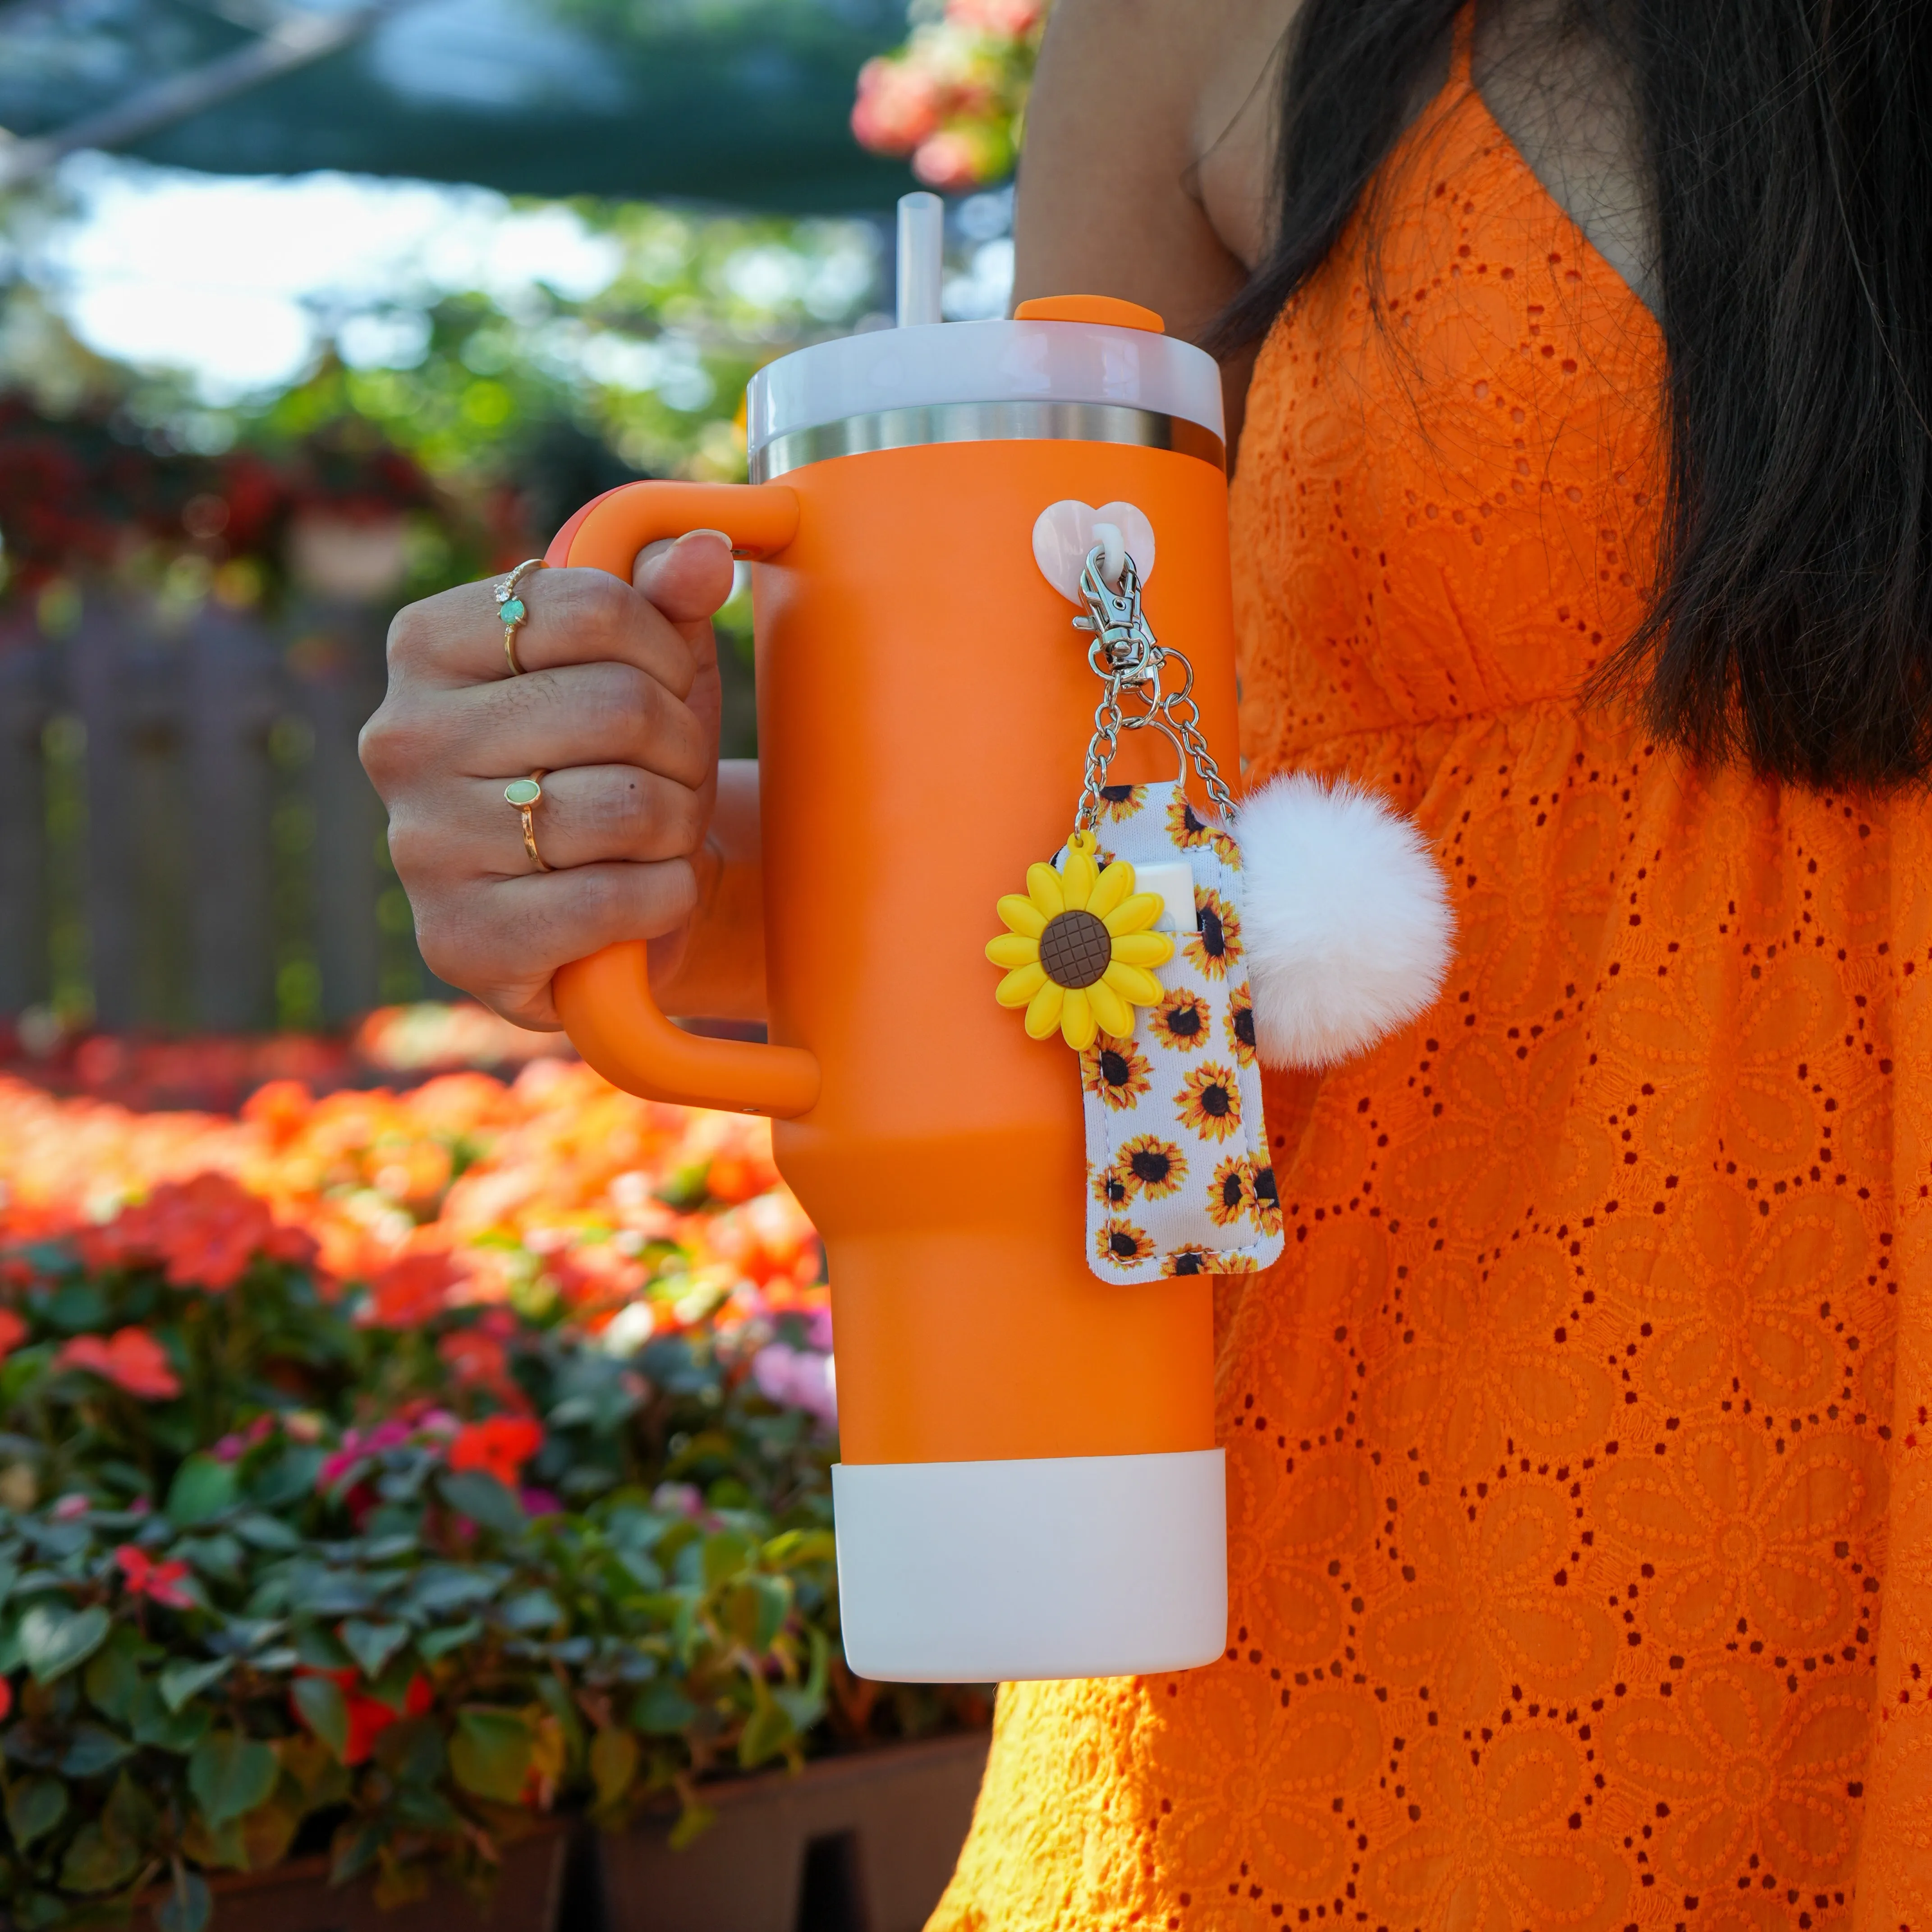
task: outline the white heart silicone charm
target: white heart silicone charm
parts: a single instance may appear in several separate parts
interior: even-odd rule
[[[1037,563],[1049,583],[1071,603],[1080,604],[1079,583],[1087,556],[1097,541],[1096,526],[1111,524],[1117,528],[1143,582],[1151,574],[1155,562],[1155,536],[1149,519],[1137,506],[1126,502],[1112,502],[1096,509],[1078,500],[1066,500],[1052,504],[1040,513],[1033,530],[1033,547]]]

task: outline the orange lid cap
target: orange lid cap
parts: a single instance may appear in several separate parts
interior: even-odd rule
[[[1074,322],[1130,328],[1164,334],[1165,321],[1159,314],[1139,304],[1116,298],[1088,295],[1069,295],[1035,298],[1022,302],[1014,310],[1015,320]]]

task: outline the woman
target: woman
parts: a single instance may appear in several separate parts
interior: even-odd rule
[[[1924,1246],[1932,1191],[1932,830],[1919,784],[1932,758],[1932,582],[1926,566],[1932,385],[1932,38],[1903,0],[1060,0],[1041,64],[1019,208],[1019,295],[1078,289],[1138,299],[1221,348],[1244,426],[1233,509],[1247,782],[1291,767],[1354,776],[1418,815],[1454,880],[1460,956],[1438,1006],[1364,1061],[1270,1090],[1292,1240],[1278,1268],[1221,1288],[1220,1401],[1232,1509],[1231,1642],[1220,1665],[1173,1678],[1021,1686],[1004,1693],[985,1792],[938,1928],[1865,1926],[1932,1921],[1932,1322]],[[750,773],[712,778],[717,689],[704,620],[729,580],[722,545],[702,533],[644,561],[634,592],[574,572],[541,578],[525,656],[556,676],[506,682],[486,586],[448,592],[398,620],[393,688],[366,746],[430,964],[526,1024],[550,1024],[550,970],[609,939],[649,933],[667,1005],[755,1013],[760,964],[716,941],[756,864]],[[498,803],[502,773],[544,765],[550,878],[524,876]]]

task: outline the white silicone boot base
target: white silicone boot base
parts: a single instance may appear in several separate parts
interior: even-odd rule
[[[978,1462],[835,1466],[832,1474],[842,1624],[848,1664],[859,1676],[891,1682],[976,1682],[1126,1676],[1196,1667],[1219,1658],[1227,1640],[1226,1537],[1223,1451]]]

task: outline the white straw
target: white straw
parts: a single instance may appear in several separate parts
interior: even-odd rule
[[[897,319],[899,327],[939,323],[941,320],[941,298],[944,204],[938,195],[917,191],[901,197],[898,204],[898,264]]]

